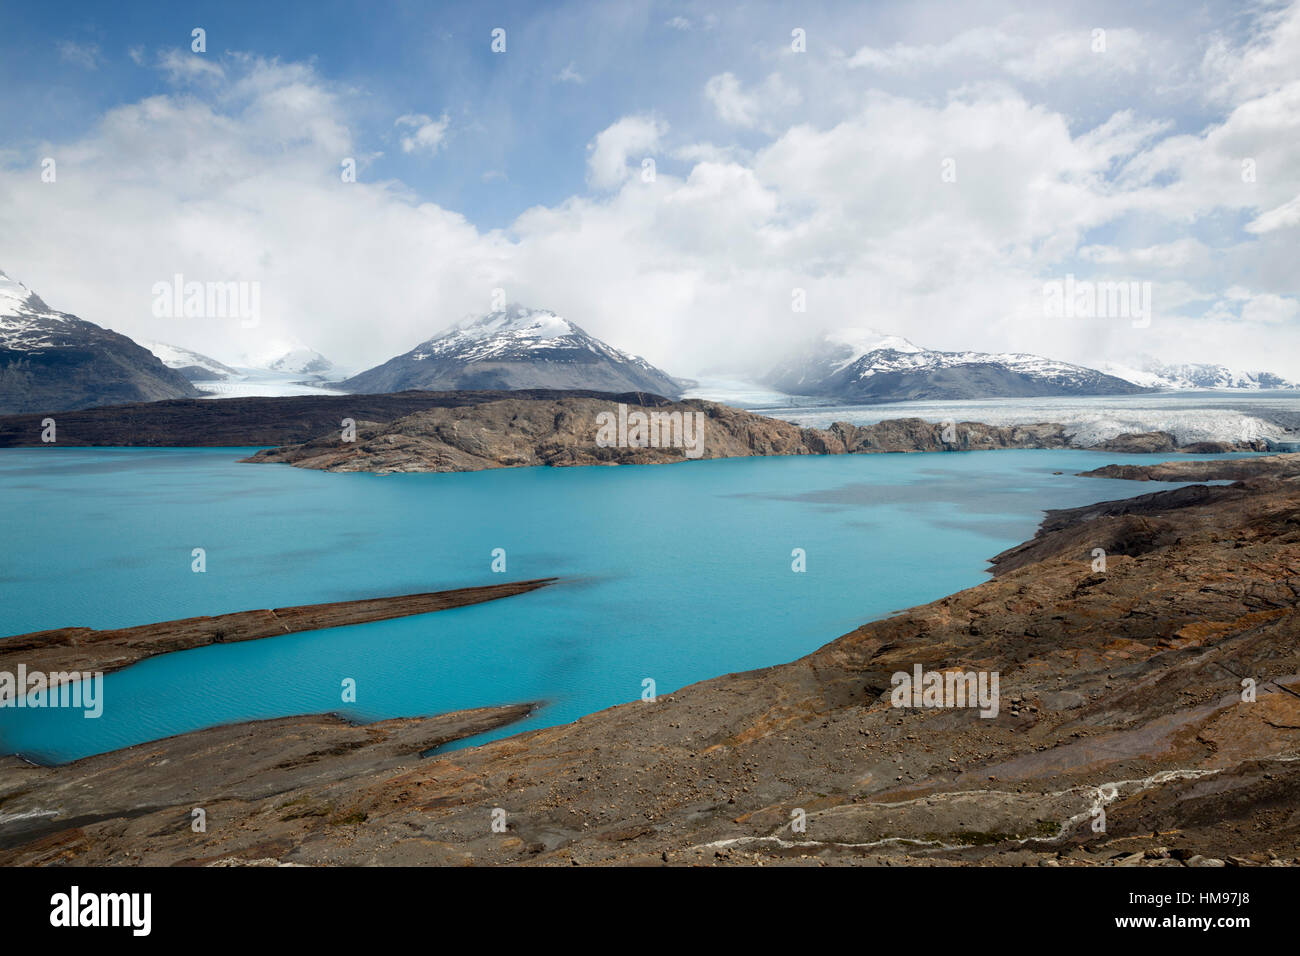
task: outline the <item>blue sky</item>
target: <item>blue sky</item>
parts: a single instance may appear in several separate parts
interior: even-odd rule
[[[927,41],[939,10],[947,33],[980,26],[1007,6],[982,4],[864,3],[799,6],[797,16],[782,4],[367,2],[272,3],[244,0],[188,3],[140,2],[108,5],[90,0],[76,3],[4,4],[1,77],[9,95],[0,102],[0,122],[14,140],[58,139],[86,131],[111,106],[169,91],[165,77],[131,60],[132,48],[151,59],[159,49],[187,47],[194,26],[206,29],[210,57],[232,49],[290,62],[313,62],[321,75],[355,91],[357,127],[385,157],[373,173],[400,178],[432,201],[459,210],[483,228],[505,226],[529,205],[555,203],[583,190],[586,145],[594,134],[628,113],[665,114],[685,142],[708,135],[715,120],[701,91],[710,76],[729,69],[745,82],[761,79],[772,53],[786,43],[789,23],[811,32],[814,44],[831,42],[841,49]],[[1173,35],[1194,32],[1196,24],[1240,33],[1243,22],[1232,4],[1195,6],[1170,23],[1167,11],[1122,4],[1089,4],[1087,14],[1066,5],[1054,9],[1062,22],[1135,24]],[[454,144],[432,162],[395,150],[390,116],[409,113],[449,116]],[[1134,90],[1103,83],[1085,90],[1040,88],[1043,99],[1061,101],[1076,124],[1096,123],[1133,99]],[[911,74],[878,82],[878,88],[942,95],[951,76]],[[1179,126],[1193,128],[1210,117],[1194,97],[1164,96],[1170,115]],[[491,53],[491,30],[507,29],[507,54]],[[66,42],[94,60],[93,70],[59,52]],[[754,146],[761,136],[740,136]]]
[[[504,226],[530,205],[555,203],[583,188],[586,144],[593,134],[628,113],[671,109],[684,132],[707,119],[706,104],[698,94],[718,60],[745,42],[723,28],[710,26],[686,4],[597,4],[361,2],[275,3],[220,0],[206,3],[132,3],[112,8],[96,2],[4,5],[4,86],[18,93],[0,103],[0,120],[13,138],[57,138],[84,131],[109,107],[168,91],[166,78],[133,62],[128,53],[187,46],[194,26],[207,30],[209,55],[236,50],[288,61],[312,62],[323,76],[356,91],[357,126],[386,157],[374,174],[401,178],[426,198],[459,209],[483,227]],[[413,112],[450,118],[456,148],[445,150],[434,163],[406,157],[394,145],[390,117]],[[76,70],[58,50],[65,41],[94,52],[95,68]],[[491,30],[507,29],[507,54],[491,53]],[[749,17],[739,10],[723,16],[753,33]],[[692,17],[693,30],[669,25],[674,17]]]
[[[732,359],[757,367],[817,328],[858,324],[907,335],[930,347],[1047,351],[1071,360],[1126,360],[1149,352],[1197,359],[1229,347],[1241,361],[1294,349],[1297,285],[1293,265],[1300,180],[1295,143],[1300,17],[1288,3],[967,3],[346,3],[0,3],[0,228],[0,265],[60,307],[138,335],[206,350],[227,360],[289,342],[378,361],[473,311],[499,283],[537,306],[556,308],[615,344],[688,374]],[[272,314],[263,329],[158,328],[139,306],[153,279],[176,272],[263,281]],[[1065,274],[1153,282],[1166,321],[1143,340],[1121,328],[1057,328],[1034,314],[1033,289]],[[58,185],[46,189],[32,174],[43,157],[60,159]],[[810,288],[811,314],[790,316],[792,287]],[[341,158],[358,160],[357,189],[338,188]],[[960,175],[945,189],[936,169],[950,157]],[[1258,163],[1258,180],[1243,185],[1238,169],[1244,158]],[[189,51],[192,28],[206,29],[207,52]],[[493,28],[506,29],[506,53],[491,52]],[[641,161],[655,161],[657,181],[642,183]],[[790,48],[793,28],[806,32],[806,51]]]

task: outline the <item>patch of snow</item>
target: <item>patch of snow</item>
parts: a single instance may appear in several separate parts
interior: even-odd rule
[[[621,352],[599,341],[568,320],[549,310],[539,310],[514,305],[461,323],[419,345],[409,355],[414,361],[423,361],[433,358],[454,358],[467,362],[489,359],[527,358],[529,352],[540,350],[581,349],[618,361],[651,367],[644,359]]]
[[[236,370],[212,358],[178,346],[145,340],[137,340],[137,343],[151,352],[170,368],[177,369],[192,367],[197,367],[209,372],[222,375],[240,375]]]
[[[53,311],[34,293],[20,282],[0,271],[0,348],[18,351],[24,351],[48,348],[55,344],[52,333],[63,331],[65,327],[77,321],[73,317]]]
[[[304,375],[323,376],[337,371],[333,363],[318,352],[310,348],[301,346],[285,351],[278,351],[265,356],[253,362],[254,367],[264,369],[271,372]]]

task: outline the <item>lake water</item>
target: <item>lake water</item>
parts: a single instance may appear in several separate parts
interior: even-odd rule
[[[545,576],[562,577],[556,586],[501,601],[414,617],[199,649],[150,659],[104,679],[104,716],[86,720],[79,711],[0,708],[0,750],[54,763],[230,721],[329,711],[366,721],[522,701],[547,702],[531,719],[494,735],[563,722],[641,696],[643,678],[653,678],[661,695],[715,675],[793,660],[868,621],[985,581],[985,559],[1031,536],[1044,510],[1153,491],[1155,486],[1073,476],[1111,461],[1147,463],[1160,459],[1078,451],[1028,451],[734,459],[653,466],[509,469],[474,473],[378,476],[237,463],[253,449],[48,449],[0,450],[3,546],[0,556],[0,636],[63,626],[119,627],[205,614],[417,592]],[[356,680],[357,703],[341,703],[342,679]],[[489,570],[495,548],[506,550],[507,574]],[[193,548],[206,549],[206,573],[191,571]],[[794,548],[806,551],[806,573],[791,571]]]

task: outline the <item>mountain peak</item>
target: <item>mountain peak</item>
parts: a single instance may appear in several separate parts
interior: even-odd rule
[[[0,413],[46,412],[132,402],[199,396],[185,378],[128,337],[72,315],[50,309],[43,300],[22,283],[0,271],[0,367],[7,372],[0,383]]]
[[[490,333],[519,330],[535,331],[540,337],[555,337],[573,332],[577,327],[549,309],[537,309],[517,304],[509,304],[503,308],[465,321],[453,327],[458,330],[479,330]]]
[[[395,391],[404,388],[443,389],[496,389],[565,388],[616,392],[649,391],[674,397],[681,393],[680,383],[641,358],[623,352],[593,336],[553,311],[512,303],[503,308],[460,322],[420,344],[410,351],[344,382],[341,387],[363,392]]]
[[[465,342],[502,338],[517,342],[547,343],[566,336],[586,336],[585,332],[570,321],[547,309],[538,309],[516,304],[511,304],[481,316],[469,318],[430,338],[424,345],[448,341]]]
[[[540,309],[513,303],[481,316],[469,318],[428,339],[409,354],[416,362],[455,354],[464,360],[527,358],[531,352],[553,349],[574,348],[614,357],[631,358],[595,338],[573,323],[549,309]]]
[[[783,363],[769,374],[766,383],[789,394],[830,397],[842,401],[872,403],[876,402],[1054,395],[1120,394],[1143,391],[1137,384],[1091,369],[1026,353],[945,352],[918,347],[905,338],[868,329],[848,328],[825,333],[810,350]]]
[[[5,272],[0,271],[0,315],[24,316],[23,315],[39,314],[57,317],[44,301],[21,282],[8,276]]]
[[[320,353],[308,347],[300,346],[266,360],[261,366],[271,371],[298,374],[325,374],[335,369],[334,364]]]
[[[889,350],[907,353],[918,353],[925,350],[903,337],[869,328],[852,327],[832,330],[825,333],[824,340],[831,345],[849,347],[854,353],[853,360],[874,351]]]

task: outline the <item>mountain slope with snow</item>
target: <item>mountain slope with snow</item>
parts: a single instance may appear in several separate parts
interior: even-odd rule
[[[339,387],[347,391],[373,393],[415,389],[438,390],[475,389],[588,389],[617,392],[648,391],[674,398],[681,393],[681,383],[644,360],[613,348],[553,312],[513,305],[458,325],[418,345],[414,349],[340,383]]]
[[[1176,390],[1191,389],[1235,389],[1250,390],[1273,389],[1300,389],[1299,385],[1273,373],[1262,371],[1242,371],[1211,363],[1165,363],[1143,356],[1136,368],[1110,363],[1103,366],[1109,373],[1126,380],[1152,388]]]
[[[0,413],[49,412],[142,401],[195,397],[200,394],[181,373],[166,366],[159,358],[127,337],[66,313],[57,312],[23,284],[0,272]]]
[[[141,340],[139,343],[155,355],[167,366],[178,371],[191,382],[227,381],[244,377],[238,370],[209,357],[188,349],[168,344]]]
[[[789,394],[826,397],[846,402],[870,403],[904,401],[1064,395],[1099,395],[1143,392],[1140,385],[1089,368],[1025,353],[941,352],[920,347],[903,338],[867,330],[849,329],[826,333],[807,352],[775,368],[764,382]]]
[[[315,350],[305,347],[298,347],[276,356],[265,359],[256,363],[257,367],[274,372],[305,376],[318,379],[325,378],[338,370],[334,363]]]

